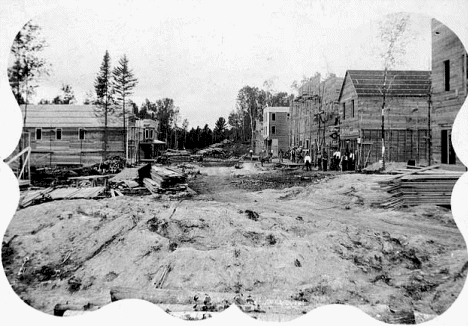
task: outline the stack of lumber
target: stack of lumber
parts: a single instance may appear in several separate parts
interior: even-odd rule
[[[150,165],[144,167],[139,170],[139,174],[145,187],[152,193],[162,193],[168,191],[182,191],[187,190],[188,186],[186,182],[186,175],[179,171],[173,168],[164,167],[160,166],[148,166]]]
[[[166,167],[152,166],[150,174],[151,174],[151,179],[156,182],[157,185],[161,188],[170,188],[179,184],[184,184],[186,181],[186,177],[182,174],[175,170]]]
[[[440,170],[438,165],[419,169],[401,170],[399,175],[383,181],[379,181],[380,188],[390,194],[390,197],[379,205],[384,208],[395,208],[403,206],[413,206],[423,204],[428,204],[446,206],[450,205],[451,195],[454,186],[456,182],[464,172]]]
[[[187,162],[192,160],[191,156],[189,152],[185,150],[174,150],[168,149],[165,154],[168,159],[172,162]]]

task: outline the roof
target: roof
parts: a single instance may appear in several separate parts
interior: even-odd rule
[[[393,70],[387,70],[387,81],[388,89],[387,96],[396,97],[419,97],[426,96],[429,94],[431,87],[431,71]],[[382,96],[381,90],[384,80],[384,70],[347,70],[345,78],[340,93],[340,97],[347,79],[346,78],[349,75],[358,96]]]
[[[274,113],[281,113],[286,112],[284,113],[289,113],[289,107],[265,107],[264,109],[264,113],[269,113],[267,112]]]
[[[55,128],[59,128],[72,127],[81,128],[104,127],[104,117],[101,109],[93,105],[28,105],[27,108],[26,127],[46,128],[50,127]],[[122,118],[118,117],[114,114],[110,114],[108,117],[108,127],[121,127],[123,124]],[[22,105],[21,109],[24,118],[24,105]]]

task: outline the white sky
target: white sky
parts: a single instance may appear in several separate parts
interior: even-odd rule
[[[139,81],[132,98],[139,106],[147,98],[153,101],[163,97],[173,98],[183,117],[188,118],[191,128],[207,123],[212,127],[219,116],[227,117],[230,111],[234,109],[238,90],[246,85],[262,87],[265,80],[274,78],[274,90],[291,92],[290,86],[294,80],[301,80],[303,76],[311,76],[317,71],[325,75],[329,72],[343,77],[347,69],[382,69],[382,64],[375,47],[379,45],[377,23],[371,23],[337,28],[337,24],[324,24],[324,16],[331,14],[331,8],[309,1],[263,1],[244,3],[187,1],[167,2],[162,5],[144,2],[138,7],[131,1],[119,1],[113,6],[87,9],[61,6],[35,17],[34,21],[42,27],[42,34],[49,46],[42,54],[52,65],[51,75],[41,81],[35,100],[55,97],[59,92],[62,83],[70,83],[80,104],[88,90],[94,90],[93,83],[107,48],[114,66],[123,54],[127,55],[130,65]],[[417,42],[409,49],[405,69],[430,69],[430,17],[413,14],[410,29]]]

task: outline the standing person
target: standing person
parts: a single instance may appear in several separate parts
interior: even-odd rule
[[[327,171],[328,161],[328,155],[326,150],[325,150],[322,157],[323,171]]]
[[[322,168],[322,155],[320,150],[317,154],[317,162],[318,170],[321,170]]]
[[[355,170],[355,155],[353,151],[352,151],[349,156],[348,165],[349,170]]]
[[[261,154],[260,152],[260,159],[261,165],[263,168],[263,164],[265,159],[265,150],[262,150]]]
[[[251,162],[253,159],[253,151],[251,148],[249,152],[250,158]]]
[[[342,164],[342,171],[347,171],[349,168],[349,153],[350,152],[346,151],[342,158],[343,163]]]
[[[342,153],[338,150],[334,152],[333,157],[335,168],[336,171],[339,171],[340,169],[341,154]]]
[[[273,153],[273,149],[271,149],[269,155],[269,159],[271,163],[272,161]]]
[[[281,148],[278,153],[279,162],[282,163],[283,161],[283,152]]]
[[[294,146],[291,151],[291,157],[292,163],[295,163],[296,162],[295,158],[296,152]]]
[[[311,171],[311,157],[309,153],[307,153],[305,154],[304,163],[304,167],[306,171]]]

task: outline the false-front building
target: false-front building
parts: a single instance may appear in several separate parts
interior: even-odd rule
[[[436,20],[432,18],[432,113],[431,117],[432,135],[432,147],[434,163],[440,163],[449,166],[456,166],[463,167],[454,150],[451,139],[452,131],[452,127],[457,114],[466,99],[468,88],[468,58],[466,50],[460,40],[448,27]]]
[[[263,109],[263,119],[262,123],[263,131],[262,133],[263,137],[263,148],[269,153],[273,150],[273,156],[278,156],[279,150],[282,150],[284,154],[288,149],[289,137],[288,138],[289,128],[289,107],[267,107]]]

